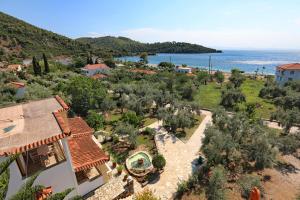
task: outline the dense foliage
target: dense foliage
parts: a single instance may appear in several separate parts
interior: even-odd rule
[[[263,98],[270,99],[277,105],[277,111],[272,114],[271,119],[276,120],[283,126],[286,133],[288,133],[293,126],[300,124],[300,81],[292,81],[288,82],[283,86],[278,86],[276,83],[269,80],[266,83],[264,88],[262,88],[259,95]]]
[[[51,54],[52,56],[61,55],[73,55],[77,53],[82,53],[88,51],[90,48],[90,46],[57,34],[50,31],[44,30],[8,15],[0,12],[0,51],[3,53],[0,53],[0,60],[9,60],[17,58],[27,58],[31,56],[44,53]]]
[[[110,49],[119,52],[119,55],[124,55],[139,54],[143,52],[152,53],[209,53],[215,53],[219,51],[199,45],[180,42],[174,42],[152,43],[143,43],[132,40],[128,38],[123,37],[119,37],[105,36],[106,37],[90,38],[79,38],[76,40],[84,43],[89,44],[95,48]]]
[[[225,168],[234,173],[248,170],[250,166],[250,163],[254,163],[254,166],[259,169],[270,167],[274,164],[277,148],[272,143],[272,133],[265,127],[261,123],[249,120],[246,115],[242,113],[238,113],[232,116],[228,116],[224,110],[217,110],[213,116],[214,125],[205,130],[205,137],[203,140],[203,145],[201,149],[207,158],[207,166],[215,166],[219,164],[225,166]]]
[[[166,161],[164,157],[162,156],[164,155],[159,154],[157,155],[155,155],[152,160],[152,163],[155,168],[160,169],[160,170],[164,168],[166,164]]]

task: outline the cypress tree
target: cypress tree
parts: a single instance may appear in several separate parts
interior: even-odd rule
[[[38,75],[38,70],[36,58],[34,55],[32,61],[33,70],[35,75]]]
[[[90,64],[90,57],[91,56],[87,55],[87,59],[86,63],[89,64]]]
[[[40,75],[42,75],[42,70],[40,65],[39,62],[36,62],[37,70],[38,75],[42,76]]]
[[[45,68],[44,71],[45,73],[49,73],[50,71],[49,65],[47,59],[46,55],[43,53],[44,67]]]

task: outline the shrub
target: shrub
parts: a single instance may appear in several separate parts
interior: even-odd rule
[[[187,181],[181,181],[181,182],[177,184],[177,194],[178,196],[182,196],[184,193],[188,191],[188,185]]]
[[[146,127],[144,131],[145,134],[152,136],[154,136],[156,132],[155,129],[147,127]]]
[[[141,123],[142,121],[141,117],[137,115],[134,111],[129,111],[125,113],[122,116],[121,120],[126,123],[133,125],[134,127],[138,127]]]
[[[136,200],[159,200],[159,198],[155,197],[152,191],[148,189],[146,189],[141,192],[135,195],[133,199]]]
[[[152,162],[153,166],[158,169],[160,170],[164,168],[166,164],[166,161],[164,157],[162,156],[164,155],[159,154],[155,156],[154,155]]]
[[[97,130],[103,127],[104,125],[104,120],[103,116],[99,114],[92,110],[91,109],[88,113],[87,119],[86,120],[89,125],[90,126],[96,130]]]
[[[227,181],[225,171],[223,167],[221,166],[217,167],[216,167],[213,169],[211,177],[209,179],[209,183],[206,194],[208,200],[214,200],[219,199],[217,200],[222,200],[226,199],[225,191],[226,193],[225,185]]]
[[[261,195],[263,191],[262,183],[261,185],[260,178],[258,176],[252,175],[246,175],[242,177],[238,180],[238,182],[241,192],[242,196],[248,199],[250,195],[251,191],[254,187],[256,187],[261,191]]]

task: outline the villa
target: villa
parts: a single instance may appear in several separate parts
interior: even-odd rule
[[[10,198],[25,182],[32,175],[40,172],[34,183],[47,187],[51,187],[54,193],[61,192],[69,188],[75,188],[66,198],[70,198],[76,195],[84,195],[96,189],[109,181],[112,176],[112,171],[108,164],[109,156],[102,150],[100,145],[92,134],[93,130],[81,117],[67,118],[68,105],[58,96],[50,98],[17,105],[0,109],[0,162],[4,161],[9,155],[18,155],[16,159],[10,166],[10,179],[6,198]]]
[[[176,66],[175,71],[178,73],[192,73],[192,69],[193,70],[191,67],[187,67],[186,65],[186,67],[182,66]]]
[[[300,63],[290,63],[292,64],[287,64],[278,66],[276,69],[276,82],[280,85],[282,85],[288,81],[299,80],[300,80]]]
[[[81,67],[82,74],[83,74],[90,77],[91,76],[92,76],[99,73],[107,73],[110,69],[106,64],[102,63],[100,64],[89,64],[82,68]]]

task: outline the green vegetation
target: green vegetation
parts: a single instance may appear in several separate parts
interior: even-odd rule
[[[48,54],[52,56],[63,55],[72,55],[82,53],[88,51],[90,48],[90,46],[57,34],[34,26],[6,14],[0,12],[0,47],[2,55],[0,53],[0,60],[8,60],[6,61],[14,60],[20,58],[24,59],[36,55],[40,55],[44,53]]]
[[[215,167],[212,171],[212,174],[210,178],[209,179],[208,187],[207,188],[206,195],[208,200],[214,200],[219,199],[217,200],[222,200],[226,199],[226,190],[225,185],[227,181],[226,174],[226,173],[223,167],[221,166],[217,166],[219,167]]]
[[[300,125],[300,81],[292,81],[288,82],[282,87],[278,86],[271,80],[265,83],[265,87],[261,89],[259,95],[263,98],[268,99],[273,102],[277,107],[276,112],[272,113],[271,119],[276,120],[283,126],[286,134],[288,134],[293,125]]]
[[[98,129],[103,128],[104,124],[104,120],[103,116],[92,110],[90,111],[89,111],[87,116],[86,121],[88,124],[90,126],[96,130],[100,130]]]
[[[271,113],[275,111],[275,106],[270,100],[259,97],[259,93],[260,89],[264,87],[264,82],[261,80],[256,80],[246,79],[242,85],[241,86],[241,91],[245,96],[246,100],[246,104],[244,103],[241,104],[240,107],[241,110],[245,109],[247,103],[255,103],[256,105],[256,116],[258,117],[262,117],[267,119],[271,117]],[[205,85],[200,85],[197,93],[195,97],[196,101],[199,102],[201,108],[214,109],[220,105],[222,92],[225,88],[225,86],[221,86],[215,83],[216,82],[212,82]]]
[[[114,51],[116,56],[126,55],[139,54],[143,52],[146,52],[150,54],[159,53],[215,53],[219,51],[199,45],[180,42],[174,42],[152,43],[153,44],[139,42],[123,37],[118,37],[104,36],[106,37],[90,38],[79,38],[76,40],[83,43],[88,44],[95,48],[100,49],[110,49]]]
[[[159,198],[155,197],[155,196],[151,190],[147,189],[146,189],[141,192],[137,194],[132,198],[135,200],[159,200]]]
[[[164,157],[162,156],[164,155],[159,154],[157,155],[155,155],[152,160],[152,163],[155,168],[160,170],[164,168],[166,164],[166,161]]]

